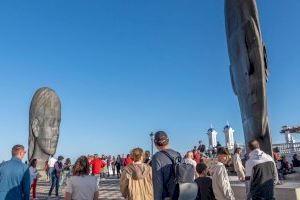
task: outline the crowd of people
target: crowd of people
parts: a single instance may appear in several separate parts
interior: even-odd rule
[[[213,153],[215,158],[211,158],[210,152],[202,145],[188,152],[183,156],[177,151],[170,147],[168,134],[163,131],[157,131],[154,136],[154,142],[157,152],[151,157],[150,151],[145,151],[139,147],[135,148],[127,155],[108,156],[95,154],[86,156],[80,156],[72,166],[71,159],[60,156],[56,158],[52,156],[46,161],[44,170],[51,185],[47,196],[51,198],[54,189],[55,195],[59,200],[59,192],[62,186],[65,200],[97,200],[101,186],[100,180],[112,176],[120,179],[120,192],[125,199],[132,200],[166,200],[170,199],[203,200],[234,200],[235,196],[230,183],[227,166],[232,165],[239,181],[245,183],[247,193],[245,198],[254,200],[265,199],[274,199],[274,186],[284,179],[286,174],[294,172],[293,167],[300,167],[299,155],[295,154],[291,164],[277,149],[273,149],[273,157],[260,150],[259,140],[253,140],[249,142],[248,147],[250,151],[245,164],[241,158],[241,149],[236,147],[232,156],[227,149],[219,145]],[[15,145],[12,149],[12,159],[0,164],[0,199],[11,200],[29,200],[32,189],[32,199],[36,199],[36,187],[40,175],[37,169],[37,159],[30,160],[28,164],[22,162],[26,152],[23,145]]]

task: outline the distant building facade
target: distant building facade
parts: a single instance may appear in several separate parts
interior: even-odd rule
[[[212,127],[208,129],[207,134],[209,138],[209,148],[211,149],[217,146],[217,131],[213,128]]]
[[[228,124],[224,127],[223,132],[225,136],[225,145],[231,153],[232,152],[234,151],[234,144],[235,146],[234,137],[234,129]]]

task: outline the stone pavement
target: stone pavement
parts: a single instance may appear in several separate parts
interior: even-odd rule
[[[115,176],[114,178],[108,178],[101,180],[100,185],[100,194],[99,199],[102,200],[107,200],[105,199],[112,200],[119,200],[123,199],[120,192],[119,179],[118,180]]]
[[[100,187],[100,191],[99,200],[121,200],[125,198],[122,198],[119,189],[119,179],[118,179],[115,177],[109,177],[111,178],[106,178],[101,180]],[[46,200],[48,195],[48,192],[50,188],[50,183],[44,180],[40,180],[39,182],[38,180],[37,191],[37,199],[40,200]],[[60,189],[60,199],[63,199],[63,193]],[[53,191],[51,200],[52,199],[56,199],[55,196],[55,192]]]

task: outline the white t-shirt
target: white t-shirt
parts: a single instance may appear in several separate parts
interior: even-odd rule
[[[49,168],[53,168],[57,160],[53,157],[51,157],[48,162],[48,166]]]
[[[65,192],[67,192],[71,194],[71,199],[74,200],[93,200],[94,194],[98,189],[97,182],[97,178],[94,176],[84,175],[86,176],[71,176],[67,181],[67,185],[65,189]]]

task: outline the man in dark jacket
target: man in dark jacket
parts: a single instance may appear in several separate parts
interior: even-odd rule
[[[154,200],[158,200],[171,199],[172,196],[174,191],[168,191],[168,187],[167,185],[171,179],[174,172],[173,171],[172,161],[171,160],[163,151],[167,152],[168,154],[174,158],[181,158],[180,154],[169,147],[169,139],[167,134],[163,131],[159,131],[155,133],[154,140],[155,145],[158,151],[158,152],[153,155],[152,162],[153,185],[154,191]]]
[[[274,186],[278,181],[278,175],[275,163],[272,157],[260,150],[259,142],[256,140],[251,140],[249,143],[249,148],[251,151],[249,154],[249,160],[246,161],[246,177],[247,183],[250,187],[247,195],[248,199],[257,200],[263,199],[274,200]]]

